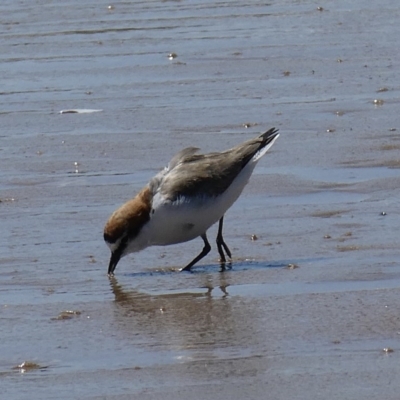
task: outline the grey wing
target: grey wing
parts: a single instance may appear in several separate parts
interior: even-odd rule
[[[230,185],[243,168],[258,154],[260,154],[252,161],[256,162],[268,149],[273,144],[274,140],[278,135],[278,130],[272,129],[253,139],[247,141],[221,153],[211,153],[204,155],[199,155],[193,154],[198,150],[192,147],[183,150],[176,155],[171,161],[168,168],[164,173],[157,189],[164,197],[173,201],[180,197],[192,196],[199,197],[205,196],[212,197],[222,194]]]
[[[197,197],[208,196],[212,197],[217,196],[225,191],[230,185],[241,169],[240,163],[232,163],[226,155],[226,153],[213,153],[205,155],[195,155],[188,157],[165,175],[163,180],[158,190],[167,198],[173,201],[180,197],[193,196]]]
[[[179,163],[183,161],[187,158],[193,155],[201,149],[194,147],[187,147],[189,148],[185,148],[177,153],[171,160],[168,165],[167,168],[169,171],[176,167]]]
[[[199,148],[192,147],[188,147],[178,152],[170,161],[167,166],[151,179],[149,183],[149,188],[154,196],[160,188],[164,179],[166,175],[178,165],[186,159],[194,154],[199,151]]]

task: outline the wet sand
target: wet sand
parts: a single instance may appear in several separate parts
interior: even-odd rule
[[[295,2],[289,1],[260,5],[241,2],[140,2],[110,3],[89,1],[17,3],[6,0],[1,20],[3,33],[0,38],[1,61],[0,206],[2,233],[0,240],[0,386],[6,399],[174,399],[178,398],[283,399],[398,399],[400,336],[400,259],[398,232],[400,221],[400,96],[398,79],[400,7],[393,1],[366,4],[362,1]],[[202,247],[201,240],[164,248],[152,248],[121,260],[113,280],[106,277],[109,253],[102,239],[103,224],[114,209],[137,192],[181,147],[196,146],[207,152],[228,148],[273,126],[279,128],[282,134],[268,155],[261,160],[241,198],[226,215],[224,236],[234,255],[231,269],[220,272],[215,248],[192,273],[175,273],[173,269],[185,265]],[[83,114],[59,114],[67,109],[96,109],[102,112]],[[210,230],[210,239],[215,237],[215,227]]]

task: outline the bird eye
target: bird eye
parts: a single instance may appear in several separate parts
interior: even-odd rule
[[[109,244],[115,243],[115,239],[110,235],[108,233],[104,232],[104,241],[108,242],[106,243],[111,243]]]

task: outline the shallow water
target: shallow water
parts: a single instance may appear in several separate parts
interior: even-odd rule
[[[204,398],[259,399],[268,391],[271,398],[398,399],[399,307],[400,274],[398,229],[400,221],[400,139],[399,88],[397,76],[400,9],[396,2],[334,1],[322,2],[288,0],[274,3],[151,1],[108,3],[103,1],[40,2],[3,2],[0,68],[3,83],[0,93],[0,211],[2,231],[0,238],[0,379],[3,396],[8,399],[111,399]],[[165,248],[152,248],[122,260],[112,281],[106,275],[109,253],[102,239],[102,227],[112,211],[141,188],[182,147],[195,146],[207,151],[224,150],[273,126],[280,128],[281,136],[267,156],[262,159],[242,197],[225,216],[224,236],[234,255],[232,267],[220,273],[216,249],[190,274],[174,272],[201,250],[201,240]],[[59,114],[68,109],[103,110],[84,114]],[[33,363],[31,368],[14,368],[25,361]]]

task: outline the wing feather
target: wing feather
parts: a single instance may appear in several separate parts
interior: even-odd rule
[[[168,168],[161,172],[153,178],[150,184],[153,188],[153,193],[160,192],[164,198],[174,201],[180,197],[215,197],[223,193],[231,184],[245,166],[251,161],[256,163],[261,157],[272,145],[275,139],[279,136],[276,129],[272,128],[258,137],[254,138],[221,153],[195,154],[199,149],[191,147],[184,149],[175,155],[169,164]]]

